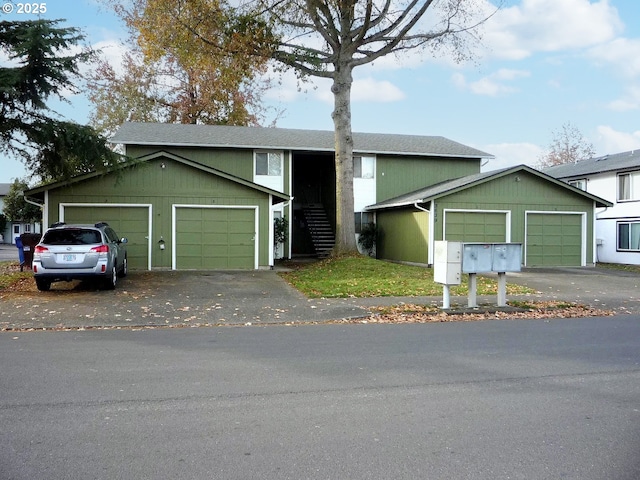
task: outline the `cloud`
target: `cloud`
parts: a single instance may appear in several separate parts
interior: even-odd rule
[[[522,78],[530,77],[530,72],[523,70],[506,69],[502,68],[491,74],[473,82],[468,82],[462,74],[458,73],[452,74],[452,81],[457,87],[463,90],[467,90],[475,94],[496,97],[496,96],[509,94],[518,90],[506,83]]]
[[[266,97],[280,102],[292,103],[306,96],[324,103],[333,104],[335,98],[331,92],[331,80],[317,77],[309,78],[307,82],[301,84],[292,71],[287,71],[281,74],[273,71],[269,74],[274,87],[269,90]],[[402,90],[389,81],[383,80],[377,80],[371,77],[354,79],[352,86],[351,102],[366,102],[385,103],[403,100],[406,96]]]
[[[537,52],[553,52],[571,49],[580,49],[601,44],[611,40],[624,28],[616,9],[610,5],[608,0],[593,2],[586,0],[523,0],[520,4],[500,10],[484,24],[484,38],[480,48],[486,48],[485,56],[503,59],[520,60],[528,57]]]
[[[618,38],[604,44],[596,46],[590,49],[587,56],[602,65],[607,65],[626,77],[633,78],[640,76],[640,39]]]
[[[610,154],[623,152],[631,150],[640,149],[640,130],[632,132],[621,132],[614,130],[611,126],[603,125],[597,126],[597,138],[595,142],[597,151],[603,154],[612,153]]]

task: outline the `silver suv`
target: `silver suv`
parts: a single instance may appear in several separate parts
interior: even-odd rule
[[[101,222],[94,225],[69,225],[62,223],[56,223],[45,232],[41,240],[34,249],[32,267],[37,288],[41,291],[49,291],[52,282],[79,279],[95,278],[100,280],[105,289],[114,289],[119,278],[127,275],[127,254],[125,246],[127,239],[118,237],[114,230],[106,222]]]

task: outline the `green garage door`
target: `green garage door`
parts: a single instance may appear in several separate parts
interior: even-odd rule
[[[127,246],[127,260],[129,269],[149,269],[148,253],[149,221],[149,208],[145,206],[138,207],[126,206],[78,206],[66,205],[64,209],[64,218],[66,223],[94,224],[101,221],[107,222],[121,238],[126,237],[128,241]]]
[[[527,218],[526,259],[526,266],[582,266],[582,214],[574,214],[528,213]]]
[[[255,244],[256,230],[254,209],[216,208],[181,208],[176,209],[176,269],[255,269]]]
[[[446,211],[445,218],[445,240],[452,241],[494,243],[501,243],[506,241],[506,233],[507,229],[506,220],[507,216],[506,213],[496,212]]]

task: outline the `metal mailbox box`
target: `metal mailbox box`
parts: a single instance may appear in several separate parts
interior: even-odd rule
[[[493,244],[493,255],[492,272],[517,272],[521,271],[522,245],[519,243],[505,243],[503,244]]]

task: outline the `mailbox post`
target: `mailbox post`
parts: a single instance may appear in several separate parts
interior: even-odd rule
[[[521,270],[521,257],[522,245],[518,243],[463,243],[463,252],[462,269],[463,273],[469,274],[469,286],[468,307],[477,307],[477,289],[476,274],[481,273],[494,272],[498,273],[498,281],[497,306],[506,306],[506,272],[516,272]]]
[[[462,242],[436,241],[434,253],[434,281],[443,284],[443,308],[450,308],[450,286],[461,284],[462,260]]]

